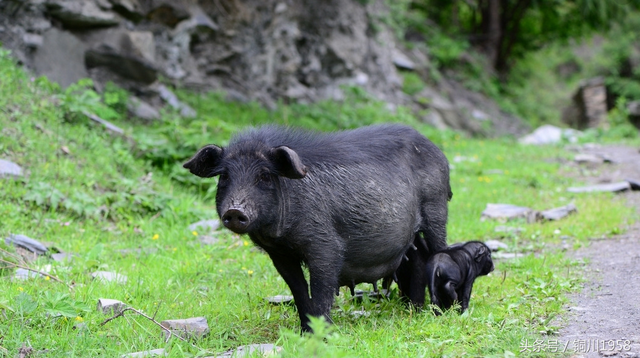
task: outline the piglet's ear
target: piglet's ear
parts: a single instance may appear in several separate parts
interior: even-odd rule
[[[478,249],[475,256],[475,260],[476,262],[480,262],[482,259],[487,253],[487,247],[483,245],[481,245]]]
[[[271,149],[269,154],[278,174],[291,179],[300,179],[305,177],[307,172],[307,168],[302,162],[297,153],[292,149],[286,146],[279,146]]]
[[[200,177],[212,177],[218,174],[216,169],[217,168],[223,153],[223,148],[213,145],[207,145],[198,151],[190,160],[183,164],[183,168],[189,169],[191,173]]]

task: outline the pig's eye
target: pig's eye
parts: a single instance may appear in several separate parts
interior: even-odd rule
[[[268,173],[262,173],[259,178],[260,182],[265,183],[270,183],[271,181],[271,175]]]

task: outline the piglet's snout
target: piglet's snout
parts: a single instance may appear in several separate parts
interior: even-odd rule
[[[243,210],[237,208],[233,208],[226,211],[222,216],[222,220],[225,227],[236,233],[240,234],[245,233],[249,225],[249,219]]]

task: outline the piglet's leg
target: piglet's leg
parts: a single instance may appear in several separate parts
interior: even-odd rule
[[[468,277],[466,281],[462,290],[461,299],[461,313],[465,312],[469,305],[472,288],[474,279],[473,277]]]

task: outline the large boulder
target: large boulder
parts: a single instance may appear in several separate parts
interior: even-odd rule
[[[120,28],[93,31],[82,37],[88,47],[85,58],[85,62],[88,69],[101,66],[105,67],[121,76],[146,84],[152,83],[157,79],[158,68],[155,64],[156,51],[153,33],[149,31],[132,31]]]
[[[82,78],[89,77],[85,67],[85,45],[75,36],[69,32],[55,28],[51,28],[44,33],[41,46],[35,51],[33,62],[36,73],[47,77],[51,80],[60,84],[61,86],[66,87]]]
[[[61,22],[65,27],[74,28],[85,28],[109,26],[113,26],[119,24],[121,20],[119,16],[112,12],[103,10],[92,0],[47,0],[45,3],[49,14]]]

